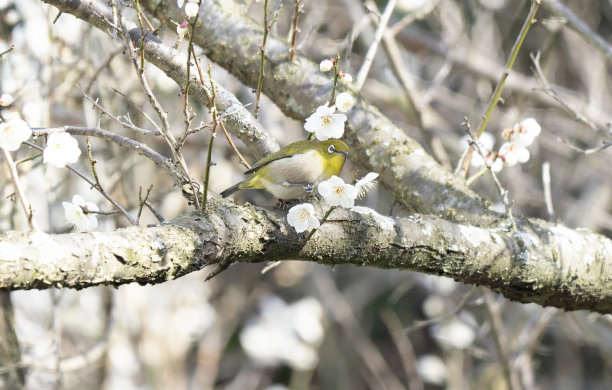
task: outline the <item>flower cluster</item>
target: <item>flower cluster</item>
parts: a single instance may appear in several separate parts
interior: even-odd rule
[[[283,363],[295,369],[302,370],[312,370],[318,362],[318,347],[324,338],[325,332],[323,325],[323,310],[319,301],[312,297],[307,297],[289,305],[277,296],[268,296],[261,302],[259,315],[250,320],[240,333],[239,338],[241,345],[249,357],[257,362],[266,366],[273,366]]]
[[[516,124],[511,128],[503,130],[502,135],[507,141],[502,145],[497,152],[492,152],[494,141],[493,137],[487,133],[483,133],[478,141],[480,148],[485,155],[484,158],[478,153],[474,153],[472,157],[471,164],[476,167],[481,167],[488,164],[493,172],[499,172],[505,166],[513,166],[519,163],[524,163],[529,160],[530,154],[527,148],[532,144],[541,131],[541,127],[534,118],[528,118]]]
[[[379,176],[378,173],[370,172],[365,176],[354,184],[345,183],[340,177],[334,175],[329,179],[318,184],[318,191],[323,198],[326,204],[333,207],[341,206],[345,208],[352,208],[356,199],[363,197],[375,184],[375,179]],[[287,218],[289,225],[295,228],[298,233],[311,229],[319,228],[320,223],[315,214],[314,207],[309,203],[305,203],[294,206],[289,210]]]

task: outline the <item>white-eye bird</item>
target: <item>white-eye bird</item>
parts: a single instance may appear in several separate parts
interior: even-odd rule
[[[332,139],[321,142],[312,140],[299,141],[288,145],[276,152],[271,154],[256,162],[254,166],[244,173],[250,175],[242,181],[220,193],[224,198],[239,190],[246,189],[264,189],[276,197],[283,200],[299,198],[308,193],[313,191],[320,182],[340,173],[348,153],[348,146],[343,142],[337,139]]]

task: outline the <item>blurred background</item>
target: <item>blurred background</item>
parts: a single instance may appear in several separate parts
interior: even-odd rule
[[[329,267],[290,260],[263,274],[264,264],[237,264],[205,284],[207,269],[161,285],[17,292],[11,293],[22,365],[0,368],[0,374],[25,371],[27,389],[416,389],[612,389],[612,316],[583,312],[570,312],[510,302],[493,293],[445,278],[408,272],[348,266]],[[576,150],[599,147],[606,138],[582,123],[541,90],[529,54],[539,52],[543,75],[562,98],[601,129],[608,129],[611,101],[608,58],[569,27],[567,19],[543,5],[524,44],[488,128],[500,147],[502,130],[530,116],[543,126],[527,163],[504,169],[499,176],[514,203],[514,213],[612,235],[612,193],[611,148],[587,154]],[[389,22],[390,40],[381,44],[361,93],[448,168],[453,170],[466,147],[462,122],[467,115],[475,128],[483,114],[530,6],[530,1],[484,0],[398,0]],[[15,45],[0,61],[0,93],[10,93],[16,101],[1,113],[18,112],[33,128],[67,125],[99,127],[131,137],[169,155],[163,140],[129,131],[91,105],[90,96],[111,114],[146,129],[154,128],[146,115],[156,118],[120,45],[105,34],[65,13],[54,23],[58,11],[35,0],[0,0],[0,53]],[[302,2],[297,49],[315,62],[341,54],[341,69],[356,76],[373,38],[386,1],[314,0]],[[143,157],[100,139],[90,140],[100,179],[107,192],[135,216],[139,189],[153,185],[149,201],[167,221],[191,209],[165,173]],[[23,146],[14,155],[39,224],[50,234],[71,231],[60,203],[78,193],[107,212],[113,207],[85,182],[64,169],[43,165],[37,151]],[[243,168],[221,134],[214,142],[210,188],[216,194],[241,179]],[[181,88],[150,64],[145,72],[178,135],[184,127]],[[281,145],[305,138],[304,124],[287,118],[264,96],[258,120]],[[565,5],[606,42],[612,29],[612,2],[570,0]],[[5,163],[0,164],[0,230],[25,230],[28,226],[16,201]],[[188,137],[184,152],[194,178],[203,178],[209,129]],[[407,216],[379,184],[361,203],[386,215]],[[254,92],[213,64],[212,77],[252,109]],[[289,33],[295,1],[285,0],[272,33],[285,38]],[[486,174],[471,185],[482,196],[498,204],[497,189]],[[277,201],[264,193],[243,191],[234,201],[271,206]],[[162,29],[160,37],[179,54],[186,51],[186,42],[178,39],[174,27]],[[99,216],[99,232],[130,225],[121,215]],[[194,124],[211,122],[208,111],[193,100]],[[262,20],[263,3],[241,2],[253,19]],[[347,181],[366,172],[348,163],[342,174]],[[85,153],[73,167],[91,177],[91,169]],[[159,222],[145,207],[141,226]],[[553,210],[547,209],[544,189],[548,186]],[[269,9],[278,11],[281,1],[269,0]],[[242,145],[237,145],[251,163],[253,159]],[[79,139],[82,152],[86,141]]]

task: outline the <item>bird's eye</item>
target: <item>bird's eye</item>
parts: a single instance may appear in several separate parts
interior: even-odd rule
[[[337,150],[336,149],[334,145],[329,145],[328,150],[327,148],[328,153],[332,154],[333,153]]]

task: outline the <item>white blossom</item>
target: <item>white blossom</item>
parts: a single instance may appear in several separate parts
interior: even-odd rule
[[[5,122],[0,124],[0,147],[8,151],[15,151],[20,147],[21,143],[27,140],[31,136],[32,132],[29,125],[23,120],[15,117]]]
[[[353,80],[353,78],[351,74],[350,73],[340,72],[339,75],[340,80],[347,84],[351,83]]]
[[[187,4],[185,6],[185,14],[186,14],[188,18],[191,18],[196,17],[199,11],[199,4],[195,1],[189,0]]]
[[[178,8],[182,8],[185,1],[186,0],[177,0],[177,4]]]
[[[327,72],[331,70],[334,66],[334,65],[333,61],[329,59],[326,59],[322,61],[321,62],[319,67],[322,72]]]
[[[52,133],[48,138],[47,145],[43,153],[43,162],[51,164],[58,168],[62,168],[69,164],[76,162],[81,153],[76,139],[66,132],[59,133]]]
[[[354,100],[353,96],[346,92],[341,92],[343,93],[338,94],[336,98],[335,104],[338,110],[342,112],[346,112],[352,108],[354,104]]]
[[[300,233],[312,228],[317,228],[321,225],[315,214],[314,207],[309,203],[305,203],[294,206],[288,211],[287,220],[290,225],[295,228],[297,233]]]
[[[0,94],[0,106],[8,106],[12,104],[14,100],[12,96],[13,95],[8,94],[4,93],[6,94]]]
[[[498,154],[503,161],[504,165],[509,166],[513,166],[519,163],[524,163],[528,161],[530,157],[530,154],[526,147],[521,146],[516,144],[512,142],[505,142],[500,148]]]
[[[433,337],[439,342],[442,347],[448,348],[465,349],[472,345],[476,336],[474,330],[465,323],[457,319],[454,319],[441,325],[434,326],[432,329]]]
[[[346,183],[339,177],[334,175],[329,179],[318,184],[318,191],[329,206],[341,206],[346,208],[350,208],[354,206],[354,200],[359,196],[359,191],[355,186]]]
[[[344,123],[347,119],[346,115],[342,114],[335,114],[335,107],[320,106],[311,116],[307,118],[304,126],[305,130],[315,134],[317,140],[322,141],[332,138],[341,138],[344,132]]]
[[[446,367],[442,359],[435,355],[424,355],[418,359],[417,364],[417,372],[424,382],[430,383],[438,385],[443,385],[446,381],[447,376],[447,372]]]
[[[77,194],[72,197],[72,202],[61,202],[64,209],[65,217],[70,223],[76,227],[78,231],[84,231],[96,228],[98,224],[95,213],[88,213],[91,212],[95,212],[99,211],[98,207],[93,203],[85,201],[83,197]]]
[[[537,136],[541,133],[541,127],[538,123],[534,118],[528,118],[516,124],[510,129],[505,129],[502,133],[503,137],[509,141],[520,147],[526,147],[532,144]]]

